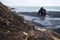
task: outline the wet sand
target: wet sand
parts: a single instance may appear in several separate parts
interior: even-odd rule
[[[49,11],[47,12],[47,15],[49,15],[52,18],[52,20],[55,20],[54,22],[57,22],[57,23],[60,22],[60,21],[56,21],[56,19],[53,19],[53,18],[58,18],[58,20],[60,20],[59,18],[60,18],[60,12],[56,12],[56,11]],[[19,12],[19,13],[17,13],[18,15],[25,15],[25,16],[30,16],[30,17],[37,17],[37,18],[41,16],[38,16],[38,13],[37,12]],[[33,21],[31,21],[33,24],[35,24],[36,26],[39,26],[39,27],[47,27],[47,26],[44,25]],[[57,26],[56,27],[53,27],[53,26],[51,27],[53,29],[53,31],[56,31],[57,33],[60,33],[58,30],[60,30],[59,26],[58,28],[56,28]],[[32,20],[35,20],[36,18]],[[26,21],[29,21],[29,20],[26,20]],[[50,29],[50,27],[48,27]],[[59,28],[59,29],[58,28]]]
[[[23,15],[33,17],[37,17],[39,20],[40,15],[39,17],[37,12],[18,12],[18,15]],[[54,18],[60,18],[60,12],[54,11],[47,11],[46,15],[49,15],[54,21],[53,17]],[[33,21],[30,21],[33,23],[37,25],[38,26],[39,26],[43,25],[44,28],[44,25],[43,24],[40,24]],[[37,20],[35,19],[37,18],[33,19],[31,20]],[[48,17],[49,16],[47,16],[47,17]],[[28,19],[28,21],[29,21],[29,20]],[[46,27],[47,26],[45,26],[45,27]]]

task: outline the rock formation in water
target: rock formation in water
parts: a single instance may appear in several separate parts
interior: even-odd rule
[[[0,40],[60,40],[60,35],[59,35],[56,33],[47,29],[45,29],[43,28],[38,30],[34,28],[35,26],[30,22],[26,22],[24,19],[24,17],[17,15],[15,12],[11,11],[10,10],[7,6],[3,5],[0,1]]]

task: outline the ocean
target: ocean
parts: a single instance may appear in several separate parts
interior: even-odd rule
[[[44,21],[39,18],[41,17],[36,17],[25,15],[18,14],[21,16],[24,16],[25,20],[36,22],[36,23],[41,24],[47,26],[47,28],[55,29],[60,28],[60,18],[53,18],[48,15],[47,14]],[[12,10],[15,10],[13,11],[20,12],[38,12],[38,10],[42,7],[35,7],[37,6],[32,7],[20,6],[14,6],[10,8],[16,8]],[[46,6],[48,7],[43,7],[48,11],[59,11],[60,13],[60,6]],[[34,19],[36,20],[33,20]]]
[[[42,7],[36,6],[11,6],[11,8],[16,8],[14,10],[17,12],[38,12],[38,10]],[[44,8],[48,11],[60,11],[60,6],[45,6]]]

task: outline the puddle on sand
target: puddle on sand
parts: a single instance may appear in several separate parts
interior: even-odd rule
[[[49,27],[46,28],[52,28],[57,29],[55,28],[60,28],[59,25],[60,27],[60,18],[52,18],[49,16],[47,14],[45,20],[41,20],[41,18],[39,17],[35,17],[26,15],[22,15],[20,16],[24,16],[25,20],[31,21],[44,25]]]

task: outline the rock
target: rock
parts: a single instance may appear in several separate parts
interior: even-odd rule
[[[34,25],[30,22],[26,22],[24,19],[24,17],[17,15],[16,12],[10,11],[12,10],[7,7],[8,6],[3,5],[0,1],[0,40],[60,40],[60,35],[54,32],[43,28],[38,30],[35,29],[35,25]]]

